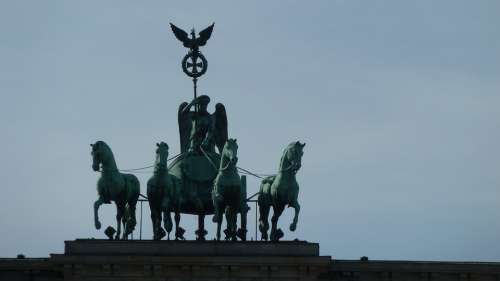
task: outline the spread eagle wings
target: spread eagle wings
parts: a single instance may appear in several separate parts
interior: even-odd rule
[[[199,33],[199,37],[195,38],[196,39],[190,38],[189,39],[188,33],[174,25],[175,24],[170,23],[171,28],[173,32],[177,39],[183,42],[184,47],[191,48],[189,49],[194,49],[200,46],[204,46],[206,44],[212,33],[214,25],[214,23],[205,29],[200,32]]]

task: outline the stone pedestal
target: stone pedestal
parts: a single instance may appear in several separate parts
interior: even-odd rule
[[[51,255],[51,261],[64,269],[64,280],[186,280],[314,280],[323,273],[328,273],[331,257],[319,255],[319,245],[315,243],[287,241],[278,243],[262,242],[222,242],[208,241],[204,242],[188,241],[119,241],[97,240],[89,240],[65,241],[65,254]]]

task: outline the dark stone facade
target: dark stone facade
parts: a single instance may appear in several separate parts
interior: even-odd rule
[[[500,263],[454,262],[441,262],[346,260],[336,260],[328,256],[319,256],[319,244],[302,242],[281,242],[277,243],[247,242],[138,241],[75,240],[66,242],[64,254],[53,254],[48,258],[0,259],[0,281],[21,280],[46,281],[59,280],[121,280],[132,281],[147,280],[151,281],[226,280],[246,280],[250,281],[267,280],[396,280],[478,280],[483,281],[500,280]]]

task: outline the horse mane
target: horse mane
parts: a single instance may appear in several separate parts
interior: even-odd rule
[[[108,159],[112,161],[115,167],[117,167],[116,160],[115,161],[114,154],[108,144],[103,141],[97,141],[96,144],[97,145],[104,151],[106,151],[106,155],[110,158]]]
[[[289,150],[290,150],[295,146],[295,142],[292,142],[285,148],[280,161],[279,171],[280,171],[284,168],[285,160],[289,161],[288,160],[287,157],[286,157]]]

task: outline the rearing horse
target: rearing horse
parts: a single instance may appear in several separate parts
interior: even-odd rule
[[[212,195],[214,210],[213,222],[217,222],[217,232],[216,236],[217,240],[220,240],[220,236],[223,214],[225,213],[227,222],[226,239],[237,240],[237,214],[241,207],[241,180],[238,174],[236,165],[238,160],[237,155],[238,146],[235,139],[228,139],[225,144],[221,156],[219,171],[213,185]]]
[[[136,218],[135,214],[136,206],[140,192],[140,185],[138,179],[133,174],[123,174],[119,172],[112,152],[108,145],[102,141],[97,141],[95,144],[91,144],[93,161],[92,167],[94,171],[101,171],[101,176],[98,181],[97,185],[97,189],[99,197],[94,204],[94,220],[96,229],[101,229],[101,224],[98,217],[98,209],[104,203],[108,204],[114,201],[117,208],[116,221],[117,219],[117,231],[115,239],[120,239],[121,229],[121,222],[124,226],[124,231],[122,239],[126,240],[129,234],[133,233],[136,223]]]
[[[269,228],[268,218],[271,205],[273,208],[273,215],[271,220],[272,224],[270,236],[271,241],[279,241],[283,236],[282,230],[277,228],[277,223],[286,205],[295,209],[295,213],[293,221],[290,225],[290,230],[295,231],[300,210],[300,206],[298,200],[299,187],[295,176],[301,165],[301,160],[303,153],[303,149],[305,145],[297,141],[290,144],[286,147],[280,162],[279,171],[277,175],[266,178],[262,181],[258,198],[258,202],[260,215],[259,220],[259,229],[261,233],[261,240],[268,240],[268,236],[267,232]]]

